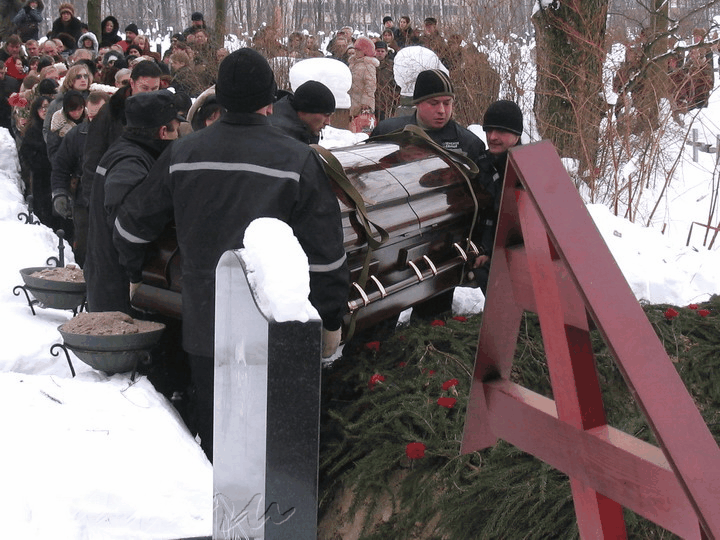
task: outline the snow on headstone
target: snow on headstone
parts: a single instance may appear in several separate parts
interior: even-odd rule
[[[401,87],[401,95],[406,96],[412,96],[416,79],[420,72],[431,69],[439,69],[449,75],[447,68],[443,65],[436,53],[426,47],[418,46],[411,46],[401,49],[397,54],[394,61],[394,75],[396,83]]]
[[[310,291],[308,259],[289,225],[277,219],[271,218],[258,218],[247,227],[243,242],[245,247],[240,251],[247,266],[248,280],[254,292],[255,298],[262,312],[268,317],[277,322],[295,321],[306,322],[312,319],[319,319],[319,315],[308,299]]]
[[[337,109],[348,109],[350,105],[350,98],[348,93],[352,84],[352,75],[348,66],[341,61],[330,58],[310,58],[299,61],[291,67],[289,76],[292,90],[294,91],[301,85],[311,79],[322,83],[330,89],[335,99]]]

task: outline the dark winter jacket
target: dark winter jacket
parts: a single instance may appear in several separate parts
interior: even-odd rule
[[[126,272],[120,264],[112,239],[112,224],[116,216],[118,206],[127,195],[131,191],[145,179],[149,170],[168,142],[155,139],[149,140],[125,133],[114,142],[99,162],[92,184],[90,202],[86,260],[83,268],[87,289],[88,308],[91,312],[104,311],[120,311],[130,314],[129,283]]]
[[[101,37],[99,47],[109,47],[114,44],[122,40],[122,39],[118,34],[119,28],[119,24],[117,20],[114,16],[107,16],[101,23]],[[113,23],[113,30],[110,34],[105,32],[105,25],[109,21]]]
[[[86,191],[92,185],[98,163],[111,144],[123,133],[126,121],[125,116],[125,101],[132,93],[131,87],[127,86],[117,90],[100,110],[90,125],[86,141],[83,158],[83,171],[81,183]]]
[[[16,32],[24,43],[30,39],[39,40],[39,25],[43,20],[42,12],[44,8],[42,1],[37,0],[37,9],[31,9],[29,0],[18,12],[12,21],[16,28]]]
[[[65,24],[59,16],[54,22],[49,36],[51,39],[58,37],[59,34],[65,33],[73,37],[75,42],[79,39],[83,32],[81,22],[78,18],[74,16]]]
[[[140,279],[145,246],[162,232],[170,219],[174,217],[182,263],[183,346],[189,354],[213,357],[215,286],[215,269],[221,255],[228,250],[242,248],[245,230],[252,221],[260,217],[276,218],[289,224],[309,259],[310,269],[310,301],[319,312],[325,326],[331,330],[339,328],[346,308],[349,280],[338,202],[332,191],[318,156],[310,147],[284,135],[262,115],[229,112],[211,126],[177,140],[158,160],[145,182],[127,197],[118,214],[114,231],[115,244],[133,282]]]
[[[52,161],[51,187],[53,196],[63,194],[70,197],[71,193],[71,182],[73,178],[80,179],[82,174],[82,161],[85,142],[90,123],[87,119],[79,125],[71,129],[61,141]],[[85,195],[82,189],[82,185],[78,185],[75,194],[75,204],[84,207],[88,207],[90,188]]]
[[[31,122],[26,131],[19,149],[19,160],[30,169],[32,177],[32,191],[34,207],[34,211],[40,221],[51,228],[56,225],[52,212],[52,204],[50,183],[51,165],[47,155],[47,148],[42,136],[42,122],[39,117]]]
[[[477,163],[485,151],[485,143],[471,132],[454,121],[451,118],[443,128],[436,130],[425,130],[428,136],[434,141],[445,149],[464,154]],[[375,127],[370,137],[382,135],[401,130],[407,125],[418,125],[417,120],[416,113],[412,114],[414,115],[391,118],[382,121]]]
[[[290,103],[290,96],[284,96],[273,105],[273,114],[268,117],[271,124],[279,129],[287,135],[306,144],[317,144],[319,141],[319,136],[313,135],[305,124],[298,118],[297,113]]]

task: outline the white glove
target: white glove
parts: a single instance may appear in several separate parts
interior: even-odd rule
[[[324,328],[322,329],[322,358],[329,358],[334,355],[337,350],[341,340],[342,329],[340,328],[334,331],[330,331]]]
[[[135,283],[130,283],[129,290],[129,294],[131,301],[139,288],[142,283],[143,282],[139,282]]]

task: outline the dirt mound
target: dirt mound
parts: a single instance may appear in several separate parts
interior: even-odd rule
[[[63,325],[62,330],[68,333],[90,335],[121,335],[142,333],[154,331],[163,328],[162,324],[149,321],[136,320],[124,313],[120,312],[95,312],[93,313],[81,313]]]

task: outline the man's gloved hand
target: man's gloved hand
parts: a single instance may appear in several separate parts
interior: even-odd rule
[[[63,218],[70,218],[72,215],[72,211],[69,197],[64,194],[58,194],[53,197],[53,209],[55,213],[59,216]]]
[[[323,328],[322,333],[322,358],[329,358],[334,355],[337,350],[340,343],[342,330],[342,328],[332,331]]]

